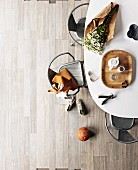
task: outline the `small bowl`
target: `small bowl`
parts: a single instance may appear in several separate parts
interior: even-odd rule
[[[118,69],[118,72],[122,72],[125,71],[125,67],[123,66],[119,66],[121,67],[118,67],[117,71]]]
[[[119,76],[118,78],[118,74],[112,74],[111,76],[111,80],[114,81],[118,80]]]

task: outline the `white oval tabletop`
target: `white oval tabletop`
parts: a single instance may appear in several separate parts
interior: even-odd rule
[[[110,114],[121,117],[136,118],[138,118],[138,68],[137,70],[138,62],[138,41],[131,39],[127,37],[127,31],[128,31],[131,24],[135,24],[138,25],[138,0],[115,0],[113,1],[119,4],[119,10],[116,22],[114,38],[110,41],[108,42],[106,46],[103,54],[110,50],[124,50],[130,53],[133,57],[133,80],[131,84],[126,88],[120,89],[114,89],[106,87],[102,82],[101,77],[101,67],[102,55],[99,55],[87,50],[85,46],[84,48],[84,61],[86,73],[86,78],[88,83],[88,87],[90,91],[92,97],[96,103],[101,109]],[[95,16],[111,2],[110,0],[91,0],[88,10],[86,18],[86,27]],[[104,99],[100,99],[99,100],[98,95],[110,95],[112,92],[117,97],[109,100],[105,105],[101,105],[101,104]],[[101,78],[99,78],[99,79],[94,82],[91,81],[88,72],[91,71]]]

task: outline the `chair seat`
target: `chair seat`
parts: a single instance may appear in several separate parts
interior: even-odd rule
[[[113,127],[119,130],[121,129],[122,131],[122,129],[127,130],[131,128],[132,128],[132,127],[134,123],[134,119],[132,118],[126,118],[118,117],[111,115],[111,123]]]
[[[84,37],[85,22],[86,20],[86,14],[84,14],[84,11],[88,11],[87,10],[89,3],[85,3],[81,4],[74,8],[71,12],[68,19],[68,30],[71,37],[74,40],[74,43],[71,43],[71,45],[74,45],[76,41],[77,44],[78,43],[80,45],[82,45]],[[82,10],[83,12],[83,13],[81,12]]]
[[[84,39],[84,34],[85,22],[86,18],[84,18],[86,17],[82,18],[78,21],[77,25],[77,29],[76,32],[79,38]]]

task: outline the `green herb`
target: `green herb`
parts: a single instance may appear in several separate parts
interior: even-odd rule
[[[109,25],[114,14],[118,11],[119,5],[115,5],[115,8],[114,6],[106,17],[103,23],[100,25],[94,30],[88,33],[86,37],[85,36],[84,44],[88,49],[89,50],[93,51],[93,52],[101,54],[103,51],[105,47],[107,38],[109,31]]]

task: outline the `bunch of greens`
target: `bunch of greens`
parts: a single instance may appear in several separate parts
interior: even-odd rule
[[[88,48],[88,50],[94,51],[93,52],[101,54],[103,51],[105,47],[107,38],[109,31],[109,25],[112,18],[114,14],[118,11],[119,5],[115,5],[111,10],[107,16],[106,17],[103,23],[100,25],[95,29],[87,34],[84,41],[84,45]]]

